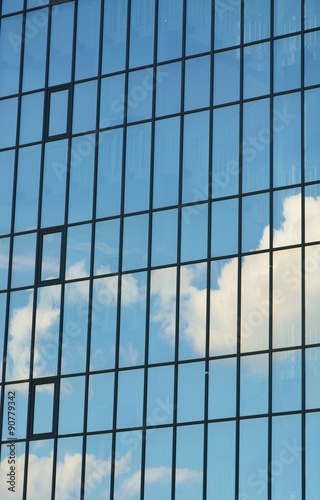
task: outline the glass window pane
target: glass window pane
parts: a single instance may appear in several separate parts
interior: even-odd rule
[[[242,170],[242,190],[245,192],[255,191],[269,188],[270,182],[270,144],[271,140],[270,119],[270,103],[269,99],[264,99],[253,101],[248,103],[244,103],[243,112],[243,132],[242,157],[243,161]]]
[[[68,2],[61,5],[52,6],[51,23],[51,31],[50,54],[49,83],[50,86],[57,85],[63,83],[69,82],[71,78],[72,55],[73,37],[74,13],[74,2]]]
[[[22,97],[21,106],[20,129],[20,144],[30,143],[42,140],[43,119],[44,97],[44,92],[26,95]]]
[[[120,129],[103,132],[99,134],[99,159],[98,164],[97,187],[96,214],[97,218],[105,217],[119,214],[120,210],[121,196],[122,162],[123,140],[123,130]]]
[[[239,187],[239,105],[234,106],[230,106],[214,109],[213,114],[213,134],[212,157],[212,197],[215,198],[226,196],[238,193]]]
[[[307,349],[305,353],[306,369],[306,408],[320,408],[320,395],[319,390],[320,376],[320,372],[319,368],[320,364],[320,347],[316,348],[311,348]]]
[[[181,261],[184,262],[194,260],[198,260],[207,258],[207,242],[208,220],[208,203],[195,205],[191,207],[182,207],[181,224]]]
[[[114,373],[102,373],[104,374],[91,375],[89,385],[88,410],[87,431],[95,431],[111,429],[113,422],[113,403],[114,381]]]
[[[274,191],[273,198],[273,246],[277,247],[293,245],[301,242],[301,192],[300,188],[296,188],[292,189]]]
[[[56,460],[57,468],[55,483],[55,496],[62,498],[69,495],[70,497],[80,498],[81,482],[81,457],[83,445],[83,437],[69,437],[60,439],[59,437],[57,444]],[[62,484],[60,477],[66,477],[70,469],[74,470],[72,477],[72,481],[69,486],[66,486],[64,482]]]
[[[151,123],[144,124],[133,126],[127,128],[126,155],[125,190],[125,212],[134,212],[149,209],[150,168],[151,154]]]
[[[114,273],[118,271],[119,245],[119,241],[120,219],[111,219],[113,220],[104,221],[96,223],[95,234],[95,268],[94,275]]]
[[[177,240],[178,218],[178,211],[176,210],[167,210],[153,213],[152,236],[152,266],[157,266],[175,263],[177,259]]]
[[[267,249],[269,246],[269,198],[269,194],[261,194],[257,195],[243,197],[242,204],[242,252],[254,251],[258,249]]]
[[[65,209],[66,176],[67,172],[67,155],[68,149],[66,140],[49,142],[45,146],[45,151],[44,168],[42,192],[42,219],[41,223],[42,227],[56,226],[64,223]]]
[[[144,496],[145,500],[150,499],[150,500],[159,498],[160,499],[170,498],[171,494],[172,462],[172,429],[168,428],[160,428],[156,429],[151,429],[146,431],[146,458],[144,492]]]
[[[144,370],[139,369],[120,371],[118,379],[118,393],[117,416],[117,428],[121,428],[141,426],[142,422],[143,390],[143,380]]]
[[[164,61],[181,57],[182,47],[182,31],[183,9],[183,0],[178,0],[174,1],[170,0],[159,0],[158,23],[158,41],[157,56],[158,62]]]
[[[69,89],[58,91],[50,93],[50,111],[48,136],[63,134],[67,132],[68,109],[69,93]]]
[[[140,215],[136,216],[126,217],[124,220],[123,252],[122,270],[128,270],[142,268],[147,266],[148,233],[148,215]]]
[[[236,430],[234,421],[209,424],[208,429],[208,457],[207,486],[208,498],[214,498],[228,500],[235,500],[235,458]]]
[[[17,287],[31,285],[34,283],[35,273],[36,240],[36,233],[26,234],[27,235],[17,236],[14,239],[13,254],[11,283],[12,287]]]
[[[320,89],[316,89],[305,92],[305,148],[304,152],[305,158],[305,181],[312,181],[320,179],[320,143],[319,139],[320,129],[320,120],[318,119],[320,111]]]
[[[129,72],[129,81],[127,105],[127,116],[128,122],[138,121],[151,118],[152,110],[153,85],[150,85],[150,70],[148,69],[137,71]]]
[[[290,90],[301,86],[301,36],[294,36],[274,41],[274,92],[280,92],[286,90]]]
[[[156,88],[156,116],[161,116],[168,115],[180,112],[181,102],[181,62],[163,65],[157,67]]]
[[[307,246],[305,249],[305,315],[306,343],[309,344],[320,342],[320,327],[318,319],[318,307],[320,299],[320,290],[319,286],[320,280],[320,248],[318,244],[314,246]]]
[[[26,17],[26,21],[24,51],[23,84],[23,92],[45,87],[46,58],[47,46],[47,36],[49,12],[47,8],[39,10],[27,13]]]
[[[97,434],[95,435],[88,435],[86,441],[86,450],[85,485],[85,500],[94,500],[97,496],[102,499],[104,495],[109,496],[111,475],[111,458],[112,454],[111,450],[112,442],[112,434]]]
[[[96,119],[97,97],[97,81],[93,80],[85,83],[74,85],[74,96],[73,119],[73,123],[72,127],[73,133],[77,133],[96,129]]]
[[[194,425],[192,426],[182,426],[177,428],[176,454],[175,485],[175,500],[186,500],[199,499],[203,497],[203,425]]]
[[[210,361],[209,368],[209,418],[220,418],[235,417],[236,413],[236,389],[237,383],[236,360],[234,357],[229,359],[221,359]]]
[[[277,352],[273,353],[272,395],[273,400],[272,405],[273,412],[292,411],[301,408],[301,350],[293,350],[291,351]]]
[[[243,91],[245,99],[254,97],[270,93],[270,42],[263,43],[254,45],[244,48],[244,89]]]
[[[3,290],[7,288],[8,284],[9,257],[10,242],[10,238],[1,238],[0,241],[0,260],[1,264],[0,269],[0,289]],[[1,294],[0,297],[0,301],[1,301],[3,297]],[[2,344],[0,339],[0,341],[0,349],[1,351],[1,346]],[[0,369],[2,367],[1,366],[2,362],[0,365]],[[0,338],[1,340],[1,335]]]
[[[42,495],[47,498],[52,497],[52,479],[54,446],[53,439],[36,439],[35,441],[31,441],[29,445],[28,469],[27,476],[27,496],[34,496],[39,497]],[[39,468],[41,471],[41,475],[43,479],[40,486],[37,478],[39,474]]]
[[[76,56],[75,79],[81,79],[88,78],[97,75],[98,71],[99,44],[100,24],[100,0],[78,0],[77,27]]]
[[[320,43],[319,38],[320,34],[319,30],[311,33],[305,34],[305,57],[304,61],[305,67],[304,66],[305,74],[305,84],[306,86],[318,84],[320,83]]]
[[[129,65],[131,68],[145,65],[153,63],[153,52],[155,15],[155,0],[150,0],[146,3],[145,0],[131,0],[131,14],[130,37],[130,52]]]
[[[186,111],[193,109],[208,107],[210,102],[210,56],[206,56],[204,57],[199,57],[186,60],[185,69],[185,98],[184,107]]]
[[[19,86],[21,46],[22,16],[18,15],[16,16],[9,17],[1,20],[0,43],[1,56],[0,67],[1,72],[0,87],[0,97],[17,93]]]
[[[244,41],[245,43],[263,39],[270,37],[270,0],[245,0],[244,9]]]
[[[85,381],[85,377],[81,376],[82,377],[72,377],[62,378],[60,382],[59,423],[59,434],[79,433],[83,432],[84,405]]]
[[[238,249],[238,199],[231,199],[229,200],[221,201],[212,203],[212,241],[211,239],[212,247],[212,257],[232,254],[237,253]]]
[[[130,431],[118,432],[116,436],[116,446],[114,458],[115,466],[114,496],[120,499],[130,496],[130,500],[139,500],[142,495],[140,494],[141,484],[141,451],[143,438],[142,435],[142,431],[128,430]],[[132,483],[133,478],[135,485],[133,490]],[[122,466],[126,463],[125,467]]]
[[[100,127],[107,127],[122,124],[124,119],[124,105],[125,100],[124,93],[125,78],[124,73],[120,75],[113,76],[101,79],[101,91],[100,114]]]
[[[295,93],[291,94],[285,94],[274,98],[273,121],[273,178],[274,186],[290,185],[301,182],[301,121],[300,117],[301,101],[300,93]]]
[[[11,99],[0,100],[0,149],[13,146],[16,144],[16,136],[17,118],[18,102],[18,98],[11,98]]]
[[[34,411],[33,430],[33,434],[51,433],[53,429],[53,421],[54,399],[54,393],[55,383],[49,383],[47,384],[39,384],[35,385],[34,390]]]
[[[91,224],[81,224],[83,225],[72,226],[68,228],[67,237],[66,273],[66,279],[72,279],[89,276],[90,272],[91,237],[91,231],[92,229]]]
[[[154,163],[153,201],[154,208],[173,205],[177,204],[178,200],[179,174],[180,142],[180,117],[156,121],[155,126],[155,140]]]
[[[282,0],[274,0],[274,34],[275,36],[293,32],[301,30],[301,0],[286,0],[285,2]]]
[[[318,494],[320,486],[320,477],[318,473],[320,465],[319,446],[320,448],[320,435],[318,431],[320,423],[320,413],[318,412],[306,414],[306,453],[305,457],[306,463],[306,498],[316,497]]]
[[[187,0],[187,26],[188,28],[186,34],[186,55],[190,55],[200,53],[211,51],[211,15],[212,3],[210,0],[206,0],[199,3],[198,0]]]
[[[227,47],[236,45],[240,43],[241,11],[241,2],[237,1],[227,2],[215,2],[215,27],[214,31],[215,35],[214,42],[215,49]]]
[[[2,175],[1,173],[0,194],[0,234],[6,234],[10,233],[11,229],[12,200],[13,192],[14,164],[15,154],[15,150],[0,152],[0,160]]]
[[[160,367],[153,367],[148,370],[148,384],[147,425],[160,425],[172,423],[173,419],[174,399],[174,366],[162,366]]]
[[[179,422],[193,421],[202,420],[204,412],[204,392],[205,370],[205,366],[203,362],[198,362],[194,363],[179,364],[178,375],[178,404],[177,411],[178,415],[177,418]]]
[[[3,0],[2,3],[2,12],[1,10],[2,15],[8,14],[10,13],[19,11],[23,9],[23,0],[17,0],[14,2],[11,1],[13,0]]]
[[[105,0],[104,5],[104,17],[103,44],[102,74],[111,73],[125,69],[126,46],[127,22],[127,0]]]
[[[305,17],[304,21],[305,29],[309,29],[314,28],[320,26],[320,5],[317,0],[305,0]]]
[[[240,382],[241,380],[240,393],[241,398],[240,405],[240,411],[241,415],[248,415],[263,414],[268,412],[268,374],[269,356],[266,354],[262,354],[258,355],[242,356],[241,363]]]
[[[214,92],[213,96],[215,105],[229,102],[238,101],[240,96],[240,54],[239,50],[230,50],[215,54],[214,59],[214,72],[213,76],[214,82]]]
[[[42,246],[41,275],[41,281],[55,279],[60,279],[61,265],[60,261],[61,255],[61,250],[62,232],[53,232],[43,235]]]

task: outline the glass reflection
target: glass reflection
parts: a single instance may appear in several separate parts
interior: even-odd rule
[[[9,99],[0,100],[0,149],[13,146],[16,144],[16,134],[18,102],[18,98],[13,98]]]
[[[10,244],[10,238],[3,238],[1,239],[0,240],[0,289],[6,289],[7,287],[8,275],[9,254]]]
[[[117,418],[117,428],[129,428],[139,426],[141,426],[142,422],[143,398],[143,383],[144,369],[135,369],[133,370],[119,371],[118,382]]]
[[[215,49],[236,45],[240,43],[241,10],[241,2],[236,1],[231,4],[220,2],[215,2],[215,27],[214,31],[215,35],[214,40],[214,45]]]
[[[320,485],[320,478],[318,472],[320,464],[319,456],[320,436],[318,431],[320,423],[320,413],[318,412],[306,414],[306,453],[305,457],[306,463],[306,498],[316,497],[319,491]]]
[[[0,87],[0,97],[16,93],[18,92],[19,84],[20,69],[21,43],[22,18],[21,14],[16,16],[9,17],[1,20],[0,44],[1,50],[1,57],[0,68],[1,72]],[[13,6],[13,1],[8,4]]]
[[[6,234],[10,233],[11,229],[12,198],[13,194],[14,163],[15,154],[14,149],[10,151],[0,152],[0,158],[2,174],[2,180],[0,184],[0,234]]]
[[[289,33],[301,30],[301,4],[300,0],[287,0],[285,3],[281,0],[274,0],[274,34],[275,36]]]
[[[34,387],[34,411],[33,430],[33,434],[51,433],[53,429],[53,421],[54,399],[55,384],[51,383],[46,384],[36,384]]]
[[[277,352],[273,353],[272,398],[273,396],[272,408],[274,412],[289,411],[298,410],[301,406],[301,350],[293,350],[289,351]]]
[[[212,203],[212,230],[211,251],[212,257],[237,253],[238,249],[238,198],[222,201]]]
[[[210,362],[209,367],[209,414],[208,412],[209,419],[225,418],[230,417],[234,417],[236,413],[236,387],[237,385],[236,358],[230,358],[228,359],[218,359]]]
[[[127,0],[105,0],[104,5],[104,19],[103,42],[102,73],[110,73],[122,70],[125,68],[126,45],[127,23]]]
[[[155,0],[150,0],[146,2],[143,0],[131,0],[131,8],[130,41],[130,51],[129,66],[132,67],[144,66],[153,62],[154,25],[154,20]]]
[[[270,37],[270,0],[245,0],[244,9],[244,42],[251,42],[262,39]]]
[[[203,425],[195,425],[193,426],[181,426],[177,428],[177,436],[176,463],[175,476],[176,480],[175,497],[176,500],[193,500],[196,498],[202,498],[203,484]]]
[[[204,393],[205,371],[205,364],[202,362],[192,363],[180,364],[178,370],[178,392],[177,415],[178,422],[195,421],[203,419],[204,413]]]
[[[301,242],[301,192],[299,187],[295,189],[275,191],[273,195],[273,246],[277,247],[297,244]]]
[[[129,72],[129,77],[127,104],[127,116],[128,122],[134,122],[151,118],[152,108],[153,84],[150,85],[150,76],[152,80],[152,76],[149,68],[144,70]]]
[[[183,262],[203,259],[207,257],[207,240],[208,218],[208,203],[195,205],[182,208],[181,225],[181,261]]]
[[[262,354],[258,355],[244,356],[241,359],[241,366],[240,379],[241,383],[240,388],[240,394],[241,398],[240,405],[240,411],[241,415],[246,415],[266,413],[268,412],[268,370],[269,356],[266,354]]]
[[[86,448],[85,485],[84,496],[84,500],[96,500],[97,496],[102,499],[103,496],[108,497],[110,490],[111,462],[111,452],[112,438],[111,434],[87,435]]]
[[[20,144],[30,143],[42,140],[44,97],[44,92],[38,92],[40,93],[31,94],[23,96],[21,102],[20,131]]]
[[[12,265],[11,284],[12,287],[18,287],[30,285],[34,283],[35,275],[36,240],[36,234],[34,233],[14,237]]]
[[[147,425],[153,426],[171,423],[173,419],[174,399],[174,366],[169,366],[153,367],[148,370],[148,384],[147,407]]]
[[[17,458],[16,463],[16,478],[14,494],[19,500],[23,498],[23,484],[24,480],[25,460],[25,442],[17,442],[16,445],[15,454]],[[6,457],[8,456],[8,443],[4,444],[6,445],[2,445],[0,449],[1,453],[1,457]],[[2,484],[6,485],[6,481],[8,480],[6,474],[3,478],[3,474],[5,473],[4,467],[2,467],[1,474]],[[7,495],[7,488],[5,491]],[[6,466],[7,464],[7,458],[6,459]]]
[[[199,3],[197,0],[187,0],[187,14],[186,47],[186,55],[189,55],[211,51],[211,16],[212,2],[209,0],[205,0]]]
[[[320,348],[310,348],[305,351],[306,371],[306,408],[316,408],[320,407],[320,396],[319,392],[320,372],[319,365],[320,367]]]
[[[22,231],[37,228],[38,211],[39,185],[41,152],[41,146],[32,146],[27,148],[21,148],[19,151],[19,156],[17,180],[16,202],[15,211],[15,231]]]
[[[74,133],[84,132],[88,130],[94,130],[96,127],[96,119],[97,97],[97,81],[93,80],[85,83],[77,84],[74,87],[73,121],[72,129]]]
[[[2,372],[3,364],[3,359],[4,359],[3,355],[4,349],[3,349],[5,334],[5,321],[6,311],[7,299],[7,295],[6,293],[2,293],[1,295],[0,293],[0,369]],[[0,390],[0,394],[1,396],[1,392]]]
[[[23,91],[29,91],[45,87],[46,60],[48,21],[50,14],[48,9],[42,9],[37,11],[26,13],[26,19],[24,53],[23,78],[23,83],[22,87]]]
[[[269,237],[270,233],[269,226],[269,194],[260,194],[256,195],[243,197],[242,202],[242,251],[245,252],[253,251],[257,249],[267,249],[269,246]]]
[[[320,132],[320,123],[318,119],[320,108],[320,89],[316,89],[305,92],[305,138],[304,136],[305,144],[305,148],[304,152],[305,160],[305,181],[311,181],[320,179],[320,143],[318,139]]]
[[[274,64],[275,64],[274,71],[274,91],[279,92],[296,88],[301,86],[301,36],[294,36],[274,41],[274,55],[275,59]]]
[[[111,429],[113,424],[113,403],[114,381],[114,373],[103,373],[103,374],[90,375],[89,388],[89,393],[87,406],[88,410],[87,429],[89,431],[95,431]]]
[[[42,243],[41,269],[41,273],[40,280],[42,281],[46,280],[59,279],[61,272],[61,263],[60,261],[61,257],[62,231],[58,232],[55,232],[43,234]]]
[[[199,57],[187,60],[185,64],[185,96],[184,107],[185,111],[200,108],[208,107],[210,102],[210,84],[210,56],[203,57]]]
[[[161,116],[168,115],[180,112],[181,100],[181,63],[179,62],[163,65],[157,67],[156,88],[156,116]]]
[[[270,93],[270,42],[266,42],[246,47],[244,49],[244,83],[243,81],[244,88],[243,90],[244,98],[250,98]]]
[[[170,0],[159,0],[158,15],[158,43],[157,56],[158,62],[164,61],[181,57],[182,47],[182,33],[183,11],[183,0],[177,0],[173,2]]]
[[[100,127],[111,126],[122,124],[124,119],[124,101],[125,103],[124,95],[125,75],[121,74],[101,79],[101,91],[100,114]]]
[[[81,376],[82,377],[74,377],[62,378],[60,382],[59,421],[59,434],[79,433],[83,432],[84,402],[84,392],[85,377]]]
[[[320,83],[320,48],[319,37],[320,35],[319,30],[311,33],[305,34],[305,57],[304,61],[305,67],[305,86],[314,85]]]
[[[80,79],[88,78],[97,75],[98,71],[100,23],[100,0],[78,0],[77,24],[76,55],[75,78]]]
[[[72,57],[74,14],[74,2],[68,2],[61,5],[52,6],[51,21],[50,54],[49,79],[49,85],[51,86],[69,82],[71,78]]]
[[[113,219],[106,221],[96,223],[95,234],[95,268],[94,275],[114,273],[118,271],[119,245],[119,241],[120,219]]]
[[[57,465],[55,477],[55,497],[60,498],[80,498],[81,480],[82,443],[82,437],[71,437],[67,438],[59,438],[57,444],[56,461]],[[72,480],[63,483],[60,478],[63,477],[70,477],[70,470],[72,470]]]
[[[20,384],[14,384],[6,385],[4,389],[5,392],[4,397],[6,402],[12,402],[8,398],[9,396],[14,398],[15,403],[15,431],[14,435],[15,439],[25,439],[26,435],[28,404],[28,395],[29,383],[24,383]],[[4,419],[3,418],[2,440],[11,440],[12,442],[12,437],[8,428],[8,418]],[[1,455],[1,458],[8,457],[8,448],[6,444],[6,451],[5,455]]]
[[[213,76],[214,82],[214,92],[213,97],[215,105],[239,100],[240,94],[240,53],[238,49],[236,50],[230,50],[215,54],[214,59],[214,72]]]
[[[208,429],[208,457],[207,486],[208,498],[214,498],[228,500],[234,500],[235,496],[235,440],[236,430],[234,421],[209,424]]]
[[[320,295],[320,264],[319,266],[320,258],[320,248],[318,245],[305,247],[305,327],[305,335],[306,343],[309,344],[320,342],[320,330],[318,318],[318,307]]]
[[[91,224],[83,224],[85,225],[72,226],[68,228],[67,237],[66,273],[66,279],[74,279],[89,276],[90,270],[91,240]]]
[[[147,500],[170,498],[171,494],[172,462],[172,428],[162,428],[158,429],[146,430],[146,454],[144,486],[144,499]]]
[[[305,0],[305,17],[304,21],[305,29],[308,29],[320,26],[320,6],[318,2],[318,0]]]
[[[143,440],[142,431],[130,431],[126,432],[119,432],[116,436],[116,448],[114,458],[115,475],[114,488],[114,499],[120,500],[124,500],[130,497],[130,500],[140,500],[141,496],[140,492],[141,482],[141,463],[142,441]]]
[[[63,134],[67,132],[68,109],[69,93],[69,89],[58,91],[52,92],[48,95],[50,95],[50,106],[49,127],[48,134],[49,136]]]
[[[173,210],[168,210],[156,212],[153,213],[152,234],[152,266],[157,266],[175,263],[177,259],[177,240],[178,218],[178,213],[177,208]]]
[[[53,460],[53,440],[38,440],[30,443],[29,446],[28,469],[27,486],[27,496],[39,498],[50,498],[52,494],[52,482]],[[43,479],[39,485],[39,478],[40,470]]]
[[[142,215],[127,217],[124,220],[123,252],[122,269],[127,270],[142,268],[147,266],[148,233],[148,214]]]

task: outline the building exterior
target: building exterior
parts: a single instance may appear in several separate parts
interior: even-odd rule
[[[1,398],[0,402],[1,468],[0,495],[2,499],[223,500],[320,500],[320,320],[320,0],[2,0],[0,23],[0,298]]]

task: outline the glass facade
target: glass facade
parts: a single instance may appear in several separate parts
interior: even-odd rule
[[[320,321],[320,0],[1,0],[0,5],[0,299],[1,397],[0,402],[1,468],[0,495],[2,499],[37,500],[320,500]]]

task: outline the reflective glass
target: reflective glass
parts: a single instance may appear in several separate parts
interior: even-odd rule
[[[320,111],[320,89],[314,89],[306,92],[305,95],[305,138],[304,136],[305,144],[304,156],[305,158],[305,181],[311,181],[320,179],[320,141],[318,140],[320,132],[320,122],[318,118]]]
[[[172,429],[168,428],[160,428],[156,429],[151,429],[146,431],[146,457],[144,491],[144,499],[147,500],[170,498],[171,494],[172,464]]]
[[[193,202],[203,200],[208,198],[208,179],[209,157],[209,112],[205,111],[204,112],[189,114],[184,116],[184,135],[183,168],[183,187],[182,198],[183,202]],[[189,216],[192,214],[192,207],[190,207]]]
[[[269,246],[269,194],[258,194],[260,195],[255,195],[243,197],[242,202],[242,251],[246,252],[258,249],[267,249]]]
[[[243,192],[249,192],[269,188],[270,180],[270,144],[271,140],[270,119],[270,103],[269,99],[262,99],[243,104],[243,118],[242,169],[242,188]],[[275,171],[275,176],[278,174]]]
[[[113,403],[114,381],[114,373],[103,373],[103,374],[90,375],[89,387],[88,406],[88,410],[87,431],[95,431],[111,429],[113,422]]]
[[[14,237],[12,268],[11,283],[12,287],[16,287],[25,286],[33,284],[35,276],[35,267],[36,245],[36,234],[34,233]]]
[[[300,188],[294,188],[296,189],[291,189],[275,191],[273,195],[273,246],[277,247],[297,244],[301,242],[301,195]]]
[[[21,106],[20,129],[20,144],[30,143],[42,140],[43,119],[44,97],[44,92],[26,95],[22,97]]]
[[[143,69],[145,70],[134,71],[129,73],[129,78],[127,104],[127,116],[128,122],[138,121],[151,118],[152,110],[152,105],[153,85],[150,85],[150,69]]]
[[[316,348],[310,348],[305,351],[306,373],[306,408],[320,408],[320,396],[319,392],[320,372],[319,368],[320,364],[320,347]]]
[[[81,224],[83,225],[72,226],[68,228],[67,237],[66,271],[66,279],[73,279],[88,276],[90,272],[91,237],[91,231],[92,229],[91,224]]]
[[[171,361],[174,359],[176,306],[176,267],[155,270],[151,272],[150,299],[149,326],[149,362],[152,363]]]
[[[148,370],[148,384],[147,407],[147,425],[161,425],[171,423],[173,419],[174,399],[174,366],[169,366],[153,367]]]
[[[60,225],[64,223],[65,207],[66,177],[67,171],[67,140],[48,142],[45,146],[45,154],[42,193],[42,215],[41,226],[46,227]]]
[[[77,25],[76,54],[75,79],[81,79],[88,78],[97,75],[98,71],[99,46],[100,24],[100,0],[78,0]]]
[[[273,121],[273,182],[275,187],[285,185],[295,184],[301,182],[301,122],[300,115],[301,103],[300,105],[301,98],[300,93],[293,93],[285,95],[274,97]]]
[[[204,393],[205,371],[205,366],[203,362],[198,362],[194,363],[190,363],[180,364],[178,370],[178,392],[177,415],[178,422],[195,421],[203,419],[204,411]]]
[[[65,90],[57,91],[50,93],[50,108],[49,127],[48,134],[49,136],[63,134],[67,132],[68,109],[69,95],[69,90],[67,89]]]
[[[49,2],[49,0],[27,0],[27,8],[38,7],[40,5],[47,5]]]
[[[144,369],[129,369],[131,370],[120,371],[118,377],[118,389],[117,412],[117,428],[121,428],[141,426],[142,422],[143,396],[143,379]]]
[[[17,113],[18,109],[18,98],[11,98],[11,99],[0,100],[0,149],[8,147],[14,146],[16,142]]]
[[[185,84],[184,107],[185,111],[200,108],[208,107],[210,102],[210,56],[206,56],[204,57],[199,57],[186,60],[185,67]]]
[[[309,498],[316,497],[318,494],[320,486],[320,478],[318,472],[320,464],[320,459],[318,451],[320,444],[320,435],[318,431],[320,423],[320,413],[318,412],[306,414],[306,453],[305,457],[306,463],[306,497]]]
[[[118,432],[116,435],[116,446],[115,453],[113,456],[115,471],[114,492],[114,497],[118,499],[124,499],[130,496],[130,500],[140,500],[141,496],[140,492],[141,486],[141,462],[142,442],[144,438],[141,431],[128,430],[130,431]]]
[[[270,93],[270,42],[266,42],[246,47],[244,49],[244,70],[243,93],[244,98],[251,98]]]
[[[151,123],[146,123],[140,125],[132,126],[127,128],[126,154],[125,189],[124,208],[125,212],[134,212],[149,209],[150,166],[151,156]]]
[[[222,197],[238,193],[239,185],[239,105],[218,108],[213,110],[213,133],[212,156],[212,176],[211,193],[213,198]]]
[[[294,36],[274,41],[274,91],[279,92],[296,88],[301,86],[301,36]]]
[[[47,46],[47,40],[48,20],[50,14],[48,8],[27,13],[26,17],[26,21],[24,45],[23,89],[23,92],[45,87],[46,58]],[[58,11],[53,11],[52,16],[53,19],[53,13]]]
[[[176,455],[176,462],[175,477],[176,481],[175,488],[175,500],[193,500],[197,498],[202,498],[203,484],[203,425],[195,425],[193,426],[182,426],[177,428]]]
[[[2,293],[1,295],[0,293],[0,351],[1,357],[0,368],[2,371],[3,363],[3,348],[5,333],[5,321],[6,311],[7,299],[7,295],[6,293]]]
[[[155,141],[153,183],[153,205],[155,208],[177,204],[178,200],[179,174],[180,140],[180,118],[179,117],[156,121],[155,128]]]
[[[122,163],[123,139],[123,129],[108,131],[99,134],[99,158],[98,163],[97,186],[96,213],[97,218],[115,215],[119,214],[120,209],[121,195]]]
[[[181,0],[159,0],[158,13],[158,35],[157,56],[158,62],[164,61],[181,57],[182,47],[182,33],[183,11],[183,1]]]
[[[285,2],[282,0],[274,0],[274,34],[275,36],[289,33],[301,30],[301,0],[288,0]]]
[[[138,268],[143,268],[147,266],[148,233],[148,223],[149,215],[138,215],[124,218],[123,254],[122,269],[127,270]]]
[[[102,499],[104,495],[108,498],[110,490],[111,468],[111,452],[112,438],[111,434],[98,434],[94,435],[88,435],[86,441],[86,450],[85,485],[85,500],[94,500],[98,497]]]
[[[230,50],[215,54],[214,59],[214,71],[213,75],[214,83],[213,82],[214,90],[213,97],[215,105],[239,100],[240,94],[240,53],[238,49],[236,50]]]
[[[97,97],[97,82],[96,80],[74,85],[73,121],[72,127],[73,133],[77,133],[95,129],[96,127],[96,119]]]
[[[74,2],[68,2],[61,5],[52,6],[51,23],[50,54],[49,81],[49,85],[51,86],[63,83],[69,82],[71,78],[72,56],[74,13]]]
[[[91,317],[90,356],[90,370],[100,370],[114,367],[115,359],[115,345],[117,321],[118,280],[117,276],[93,280],[93,288],[91,312],[92,318]]]
[[[21,43],[22,17],[21,14],[16,16],[10,17],[1,20],[0,43],[1,58],[0,65],[1,76],[0,83],[0,97],[16,93],[18,92],[20,71]]]
[[[146,282],[147,278],[146,273],[138,273],[134,274],[127,274],[122,276],[121,285],[121,301],[120,324],[119,366],[127,366],[142,365],[145,357],[145,336],[146,314]]]
[[[57,444],[56,460],[57,466],[57,471],[55,481],[55,496],[62,498],[68,498],[68,496],[76,498],[80,498],[81,478],[81,461],[82,445],[83,437],[70,437],[68,438],[59,438]],[[63,483],[58,479],[67,475],[71,467],[74,471],[72,477],[72,481],[68,484]]]
[[[272,423],[272,453],[271,472],[272,494],[272,498],[298,498],[302,496],[301,473],[302,448],[301,437],[301,415],[285,415],[287,416],[274,417]]]
[[[241,3],[237,0],[228,0],[224,2],[215,2],[215,27],[214,31],[215,35],[214,40],[214,47],[217,49],[236,45],[240,43],[241,14]]]
[[[84,405],[84,392],[85,377],[81,376],[79,377],[72,377],[62,378],[60,382],[59,421],[59,434],[79,433],[83,431]]]
[[[301,341],[301,275],[300,271],[301,267],[301,257],[300,248],[274,252],[273,261],[273,348],[299,345]]]
[[[2,290],[7,288],[8,273],[9,255],[10,243],[10,239],[8,238],[1,238],[0,241],[0,263],[1,261],[0,268],[0,289]],[[0,294],[0,300],[3,298]],[[1,346],[1,341],[0,344]]]
[[[60,261],[61,255],[61,248],[62,232],[52,232],[43,235],[42,244],[41,276],[41,281],[55,279],[60,279],[60,271],[61,265]]]
[[[209,414],[208,412],[209,419],[235,417],[236,411],[236,389],[237,383],[236,360],[234,357],[229,359],[221,359],[210,361],[209,366]]]
[[[240,411],[241,415],[263,414],[268,412],[268,372],[269,356],[266,354],[261,354],[259,355],[241,356],[240,387],[240,394],[241,398],[240,403]]]
[[[93,195],[95,151],[95,136],[92,134],[73,138],[71,145],[71,160],[70,167],[69,196],[68,219],[70,223],[83,221],[92,219],[93,201]]]
[[[15,151],[11,150],[12,151],[0,152],[0,160],[2,175],[1,174],[0,193],[0,234],[6,234],[10,232],[11,228],[12,201],[13,191],[14,165]]]
[[[14,2],[11,0],[3,0],[2,3],[2,7],[1,14],[3,15],[19,11],[23,9],[23,0],[15,0],[15,2]]]
[[[182,207],[181,224],[181,261],[185,262],[193,260],[198,260],[207,258],[207,240],[208,218],[208,203],[195,205],[191,207]]]
[[[41,154],[41,146],[32,146],[28,148],[20,148],[19,153],[18,172],[16,198],[15,221],[14,227],[16,231],[23,231],[36,228],[38,219],[39,182]]]
[[[238,198],[227,200],[212,203],[212,229],[211,252],[213,257],[237,253],[238,249]]]
[[[269,319],[270,315],[269,294],[269,272],[270,270],[268,253],[261,253],[244,256],[242,263],[241,276],[242,281],[241,286],[241,352],[247,352],[268,349],[269,343]]]
[[[102,73],[111,73],[125,69],[126,46],[127,22],[127,0],[105,0],[104,5],[104,17],[103,44]]]
[[[97,222],[95,229],[95,268],[94,273],[95,275],[112,273],[118,271],[119,245],[119,239],[120,219],[113,219],[107,221]]]
[[[320,298],[320,290],[319,286],[320,280],[320,268],[319,264],[320,260],[320,249],[319,244],[315,246],[305,247],[305,331],[306,343],[308,344],[320,342],[320,327],[318,319],[318,306]]]
[[[311,33],[305,34],[305,60],[304,58],[305,84],[306,86],[318,84],[320,83],[320,41],[319,43],[320,31],[316,31]],[[319,15],[320,13],[320,7],[319,9]]]
[[[305,16],[304,23],[305,29],[308,29],[320,26],[320,6],[318,2],[318,0],[305,0]]]
[[[29,446],[27,488],[27,496],[34,497],[41,497],[42,494],[44,498],[50,498],[52,495],[52,482],[53,460],[53,439],[37,440],[29,443]],[[40,469],[42,477],[45,475],[46,479],[41,482],[41,486],[40,488],[37,479]]]
[[[244,41],[245,43],[263,39],[270,37],[270,0],[245,0],[244,7]]]
[[[47,384],[38,384],[34,386],[34,411],[33,430],[33,434],[51,433],[53,429],[53,420],[54,398],[54,388],[55,386],[52,382]]]
[[[122,124],[124,119],[124,104],[125,100],[124,93],[125,76],[122,74],[101,79],[101,90],[100,113],[100,128]]]
[[[168,115],[180,112],[181,102],[181,62],[157,66],[156,87],[156,116],[161,116]]]
[[[272,406],[273,412],[292,411],[301,408],[301,350],[274,352],[273,355],[272,394]]]
[[[189,55],[211,51],[211,18],[212,2],[209,0],[205,0],[199,3],[198,0],[187,0],[187,14],[186,47],[186,55]]]
[[[208,498],[212,498],[228,500],[234,500],[235,496],[235,442],[236,430],[234,421],[228,421],[209,424],[208,429],[208,454],[207,477],[207,488]]]
[[[178,218],[178,212],[175,208],[174,210],[167,210],[153,213],[152,234],[152,266],[157,266],[175,263],[177,259],[177,240]]]
[[[131,0],[131,13],[130,36],[130,48],[129,67],[135,67],[142,66],[153,63],[154,23],[155,25],[155,0],[150,0],[146,2],[143,0]]]
[[[262,418],[256,419],[241,420],[240,424],[240,439],[239,476],[239,498],[248,500],[252,498],[258,498],[262,500],[267,500],[268,496],[268,442],[267,438],[268,434],[268,423],[267,419]]]

